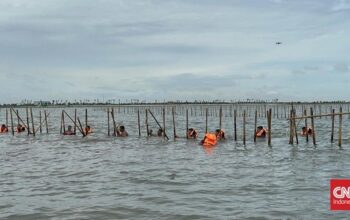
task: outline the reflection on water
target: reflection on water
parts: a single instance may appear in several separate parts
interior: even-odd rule
[[[123,121],[131,137],[125,138],[108,137],[106,130],[107,126],[104,112],[92,110],[89,119],[95,133],[85,138],[78,136],[59,136],[59,114],[51,113],[50,124],[50,134],[39,134],[35,137],[29,137],[25,134],[17,135],[0,135],[0,219],[132,219],[253,219],[260,218],[271,219],[348,219],[348,212],[329,212],[329,178],[349,178],[350,153],[348,121],[344,121],[344,143],[342,149],[330,143],[330,120],[316,119],[317,138],[318,146],[314,146],[300,137],[300,145],[288,145],[288,136],[286,132],[289,123],[284,119],[274,119],[272,147],[267,146],[266,140],[260,140],[254,145],[252,135],[253,129],[252,122],[248,120],[247,131],[247,146],[242,145],[241,125],[239,125],[238,143],[232,140],[232,120],[228,117],[223,124],[229,139],[213,147],[209,148],[198,145],[199,140],[172,139],[172,126],[168,127],[169,142],[157,137],[148,138],[144,137],[146,126],[142,125],[142,137],[138,137],[137,123],[135,115],[117,115],[118,121]],[[202,117],[192,117],[190,122],[200,133],[199,139],[203,137],[204,122]],[[177,124],[177,132],[184,137],[185,119],[179,116]],[[213,123],[208,126],[213,130],[217,127],[217,123]],[[150,126],[156,130],[158,126],[152,122]],[[171,118],[166,124],[171,125]],[[261,119],[260,124],[264,123],[265,119]]]

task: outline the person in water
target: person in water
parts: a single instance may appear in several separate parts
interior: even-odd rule
[[[8,132],[8,127],[4,124],[2,124],[0,129],[0,133],[4,133]]]
[[[157,133],[158,138],[159,137],[163,136],[163,132],[164,132],[162,128],[159,128],[158,132]]]
[[[225,131],[224,133],[223,129],[216,129],[215,136],[216,134],[217,140],[225,140]]]
[[[201,145],[209,147],[214,146],[216,145],[218,138],[217,140],[217,135],[213,133],[206,133],[203,139],[203,140],[200,141],[200,143]]]
[[[128,135],[128,133],[123,125],[119,126],[119,127],[116,132],[118,137],[127,137]]]
[[[268,130],[262,126],[258,126],[256,132],[256,137],[262,138],[266,137],[266,135]]]
[[[19,124],[18,123],[17,127],[16,131],[17,129],[17,133],[20,133],[25,131],[25,127],[23,125]]]
[[[195,129],[191,128],[189,128],[187,133],[187,137],[190,139],[196,139],[198,137],[198,133]]]
[[[63,133],[63,135],[75,135],[74,131],[72,131],[72,127],[70,124],[68,127],[68,130]]]
[[[92,129],[88,124],[85,129],[85,134],[87,135],[92,133]]]
[[[301,135],[304,136],[308,135],[312,135],[313,133],[313,132],[312,128],[308,127],[306,128],[307,127],[302,127]]]

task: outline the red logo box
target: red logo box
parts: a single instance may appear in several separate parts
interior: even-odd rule
[[[330,182],[330,209],[333,210],[350,210],[350,179],[331,179]]]

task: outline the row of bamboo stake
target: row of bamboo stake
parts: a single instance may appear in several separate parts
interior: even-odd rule
[[[342,111],[342,107],[339,108],[339,113],[335,113],[335,109],[332,109],[332,113],[326,114],[314,115],[313,108],[310,108],[310,115],[308,115],[305,108],[302,116],[297,117],[296,111],[292,106],[289,119],[289,135],[289,144],[294,144],[294,138],[297,145],[299,142],[296,120],[305,120],[305,127],[308,128],[308,119],[311,119],[312,138],[313,144],[316,145],[316,135],[314,121],[315,117],[331,117],[332,121],[331,128],[331,143],[334,143],[334,133],[335,117],[339,116],[338,139],[338,146],[341,147],[342,143],[342,123],[343,115],[350,115],[350,112],[344,113]],[[28,135],[32,134],[34,137],[38,130],[42,133],[43,129],[43,123],[45,123],[46,133],[49,133],[48,120],[49,113],[44,109],[44,118],[42,118],[42,111],[39,111],[39,124],[37,128],[35,128],[33,113],[32,108],[26,108],[26,122],[21,118],[17,110],[11,108],[6,110],[6,125],[8,125],[9,112],[10,114],[12,136],[15,132],[13,114],[17,117],[17,123],[22,124],[27,130]],[[150,136],[149,121],[149,115],[154,119],[160,129],[162,129],[162,134],[165,139],[169,140],[166,131],[166,115],[165,108],[162,108],[162,125],[157,119],[151,110],[149,108],[145,110],[145,118],[146,132],[147,136]],[[78,129],[84,138],[87,135],[84,130],[81,122],[77,114],[77,109],[75,109],[73,118],[63,109],[61,113],[61,123],[60,132],[61,134],[65,132],[65,115],[72,121],[74,127],[73,133]],[[110,121],[112,121],[113,129],[113,135],[116,135],[117,126],[114,108],[107,109],[108,130],[106,134],[111,135],[111,130]],[[272,110],[271,108],[266,111],[267,125],[268,132],[267,133],[268,145],[271,146],[272,132]],[[233,110],[233,127],[234,141],[237,141],[237,110]],[[246,145],[246,134],[247,114],[245,109],[242,114],[243,120],[243,144]],[[172,114],[172,119],[174,139],[177,139],[176,126],[176,114],[175,109],[173,106],[171,110]],[[254,142],[256,142],[256,134],[258,111],[255,109],[254,126]],[[141,137],[141,128],[140,111],[138,108],[137,112],[138,134]],[[186,138],[189,138],[187,132],[189,128],[189,110],[186,108]],[[205,109],[205,133],[208,133],[208,108]],[[219,108],[219,128],[222,129],[222,120],[223,114],[222,107]],[[85,108],[85,126],[88,126],[88,112]],[[306,142],[309,142],[309,135],[305,135]]]

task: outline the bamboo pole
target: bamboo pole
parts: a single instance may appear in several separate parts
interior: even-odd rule
[[[243,115],[243,143],[245,146],[246,142],[246,110],[244,110]]]
[[[117,131],[115,119],[114,113],[114,109],[113,107],[111,113],[113,125],[113,136],[116,136],[116,131]]]
[[[293,124],[292,120],[293,114],[293,110],[290,110],[289,125],[290,130],[289,135],[289,144],[293,144],[294,134]]]
[[[177,136],[176,135],[176,130],[175,115],[175,110],[173,106],[172,108],[172,112],[173,126],[174,140],[175,140]]]
[[[46,110],[44,110],[45,118],[46,129],[47,135],[49,133],[48,122],[47,118],[48,120],[48,114],[47,116]]]
[[[165,135],[165,122],[166,124],[165,119],[165,108],[163,108],[163,134],[164,140],[166,138]]]
[[[338,139],[338,146],[341,147],[342,145],[342,114],[339,114],[339,124]],[[342,107],[340,107],[339,112],[342,113]]]
[[[306,132],[307,130],[305,137],[306,137],[306,141],[308,144],[309,139],[308,138],[309,134],[308,136],[308,127],[307,118],[305,118],[305,128],[307,129]],[[304,112],[304,116],[307,116],[307,111],[305,107]]]
[[[156,122],[160,129],[161,128],[164,132],[164,136],[169,140],[168,136],[166,135],[165,131],[160,124],[153,114],[149,108],[148,111]]]
[[[19,125],[20,123],[20,119],[19,112],[20,111],[16,110],[17,120],[18,123],[16,124]],[[21,120],[24,125],[25,126],[26,126],[25,123]]]
[[[221,131],[222,128],[222,106],[220,106],[219,113],[219,127]]]
[[[313,109],[312,107],[310,108],[311,122],[312,130],[313,144],[316,145],[316,138],[315,134],[314,119],[313,113]]]
[[[138,124],[138,129],[139,137],[141,137],[141,132],[140,119],[140,112],[138,108],[137,112]]]
[[[8,127],[8,109],[6,107],[6,127]]]
[[[34,120],[32,108],[30,108],[30,113],[31,117],[30,115],[32,124],[32,129],[33,133],[32,131],[33,136],[35,136],[35,131]]]
[[[65,110],[62,110],[62,113],[66,115],[72,122],[73,123],[75,124],[75,122],[69,115]],[[83,136],[84,137],[85,137],[85,133],[82,128],[81,124],[80,122],[80,127],[78,126],[76,126]],[[77,119],[79,119],[78,117]]]
[[[63,111],[62,113],[62,124],[63,128],[63,132],[64,134],[66,130],[65,127],[65,119]],[[65,111],[63,109],[64,113]]]
[[[19,115],[18,113],[18,109],[16,112],[13,108],[11,108],[14,113],[16,114],[18,122],[19,125],[21,120],[22,123],[23,125],[27,130],[28,128],[28,126],[26,124]]]
[[[189,123],[188,120],[188,109],[186,109],[186,139],[190,138],[188,136]]]
[[[11,123],[11,127],[12,135],[14,135],[14,129],[13,116],[11,109],[10,108],[10,113]]]
[[[296,115],[296,111],[294,108],[293,114],[294,118],[293,120],[294,134],[296,139],[296,143],[298,146],[299,143],[298,138],[298,134],[296,121],[295,117]]]
[[[77,119],[80,127],[81,128],[77,130],[80,130],[84,138],[86,136],[85,131],[84,133],[83,128],[80,120],[79,119],[78,117]]]
[[[39,128],[40,130],[40,128],[44,122],[46,120],[41,120],[38,127],[35,129],[34,128],[32,129],[36,132]],[[49,117],[50,112],[48,115]]]
[[[63,118],[63,114],[64,114],[62,109],[61,115],[60,128],[60,134],[63,134],[63,123],[62,122]]]
[[[73,130],[76,135],[76,129],[77,125],[76,127],[77,123],[77,109],[75,109],[74,112],[74,130]]]
[[[148,111],[149,110],[145,109],[146,121],[146,125],[147,137],[150,136],[149,130],[148,119]]]
[[[257,110],[255,110],[255,114],[254,127],[254,137],[253,135],[254,139],[254,143],[256,143],[256,135],[257,121]]]
[[[30,135],[30,131],[29,120],[29,112],[28,108],[26,108],[26,112],[27,124],[27,131],[28,135]]]
[[[206,108],[206,112],[205,117],[206,117],[205,126],[205,133],[208,133],[208,108]]]
[[[270,107],[269,111],[269,115],[268,113],[269,116],[268,119],[269,117],[268,122],[268,145],[271,146],[272,128],[272,110]]]
[[[237,122],[236,124],[237,120],[237,111],[235,108],[234,113],[234,140],[237,141]]]
[[[331,132],[331,143],[335,142],[334,141],[334,123],[335,119],[334,112],[335,114],[335,109],[332,109],[332,113],[333,113],[331,120],[332,118]]]
[[[107,131],[108,129],[107,133],[109,137],[110,135],[110,115],[109,108],[107,108],[107,122],[108,120],[107,125]]]
[[[85,128],[87,128],[88,124],[88,113],[86,108],[85,110]],[[86,130],[86,132],[87,132],[87,131]],[[87,134],[86,133],[86,135],[87,135]]]
[[[42,122],[41,124],[42,120],[42,118],[41,109],[39,112],[39,122],[40,120],[39,129],[41,135],[42,133]]]

